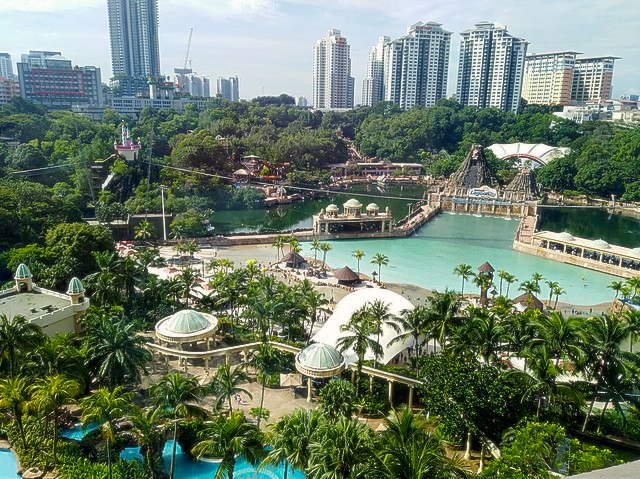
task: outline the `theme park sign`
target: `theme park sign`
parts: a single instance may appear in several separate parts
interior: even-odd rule
[[[497,190],[484,185],[478,188],[473,188],[468,191],[468,196],[476,198],[497,198],[498,196]]]

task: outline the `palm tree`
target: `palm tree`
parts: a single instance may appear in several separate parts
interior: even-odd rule
[[[288,478],[289,467],[295,468],[305,471],[309,468],[310,450],[310,445],[326,418],[317,410],[307,410],[298,409],[280,418],[276,423],[272,425],[266,442],[272,447],[262,464],[284,464],[284,479]]]
[[[212,384],[212,388],[217,397],[216,404],[216,408],[220,407],[223,403],[227,402],[230,413],[233,412],[232,403],[232,398],[237,394],[244,394],[251,398],[253,397],[248,391],[240,386],[241,383],[248,381],[248,377],[245,371],[238,367],[232,369],[229,364],[223,364],[218,370]]]
[[[540,282],[544,280],[545,279],[543,275],[539,273],[535,272],[533,273],[532,274],[531,281],[537,285],[539,289],[540,283]]]
[[[386,428],[380,435],[373,457],[373,468],[375,472],[372,476],[384,479],[444,479],[467,478],[467,470],[458,456],[451,458],[447,457],[444,443],[434,431],[434,425],[421,415],[412,413],[409,409],[405,408],[398,411],[394,411],[385,420],[384,424]]]
[[[558,366],[560,359],[566,360],[570,359],[577,363],[584,357],[584,351],[580,345],[585,343],[586,337],[583,325],[583,319],[576,317],[565,317],[560,311],[555,311],[547,316],[542,316],[539,321],[534,327],[537,331],[537,339],[533,340],[532,344],[542,343],[549,349],[549,353],[555,358],[555,365]]]
[[[431,321],[434,325],[434,337],[439,343],[442,350],[445,351],[447,336],[452,325],[459,321],[460,301],[459,296],[454,291],[447,290],[443,293],[434,291],[433,296],[429,299],[429,303],[427,313]]]
[[[502,296],[502,289],[503,281],[511,274],[504,270],[498,270],[498,275],[500,279],[499,286],[499,296]]]
[[[19,375],[12,378],[8,378],[0,380],[0,410],[5,410],[10,412],[17,425],[21,438],[23,447],[25,451],[28,449],[23,422],[23,417],[27,409],[31,396],[31,380]]]
[[[202,440],[193,447],[192,453],[197,457],[212,456],[221,458],[217,472],[213,479],[233,479],[237,456],[242,455],[250,463],[256,465],[263,456],[264,450],[263,437],[256,425],[249,422],[241,411],[235,411],[227,418],[218,415],[213,421],[206,424],[201,434]]]
[[[162,424],[164,419],[162,410],[158,408],[149,408],[143,409],[132,405],[132,410],[129,417],[133,425],[132,431],[140,448],[140,451],[144,458],[150,479],[154,479],[159,476],[162,468],[162,452],[165,440],[165,436]]]
[[[513,275],[509,273],[508,274],[504,276],[506,277],[504,279],[507,284],[507,288],[506,295],[508,297],[511,284],[517,282],[517,278]]]
[[[282,235],[276,235],[272,243],[272,247],[276,248],[277,256],[277,262],[280,262],[280,257],[281,251],[285,243],[285,237]]]
[[[322,242],[319,246],[320,251],[322,251],[323,255],[323,269],[326,269],[326,257],[327,253],[333,249],[333,247],[330,243]]]
[[[396,317],[390,310],[390,305],[391,304],[377,299],[366,305],[366,314],[371,322],[376,334],[376,343],[380,344],[380,337],[383,331],[384,326],[389,326],[397,332],[399,332],[399,328],[396,322]],[[376,353],[375,358],[375,363],[377,368],[378,356]]]
[[[184,269],[178,277],[179,284],[181,289],[181,296],[185,299],[185,303],[188,308],[189,303],[189,299],[192,291],[197,285],[197,280],[199,276],[195,270],[189,267]]]
[[[139,325],[123,316],[109,316],[96,312],[85,315],[86,333],[84,342],[90,370],[94,371],[99,383],[109,386],[121,385],[133,382],[139,382],[141,378],[141,372],[146,372],[146,365],[151,358],[150,352],[143,347],[147,339],[137,334],[139,330]]]
[[[28,321],[24,316],[17,315],[10,318],[5,314],[0,314],[0,362],[8,361],[9,376],[13,378],[17,365],[18,357],[29,352],[44,340],[44,336],[37,325]]]
[[[495,363],[498,358],[497,352],[499,351],[502,344],[506,342],[507,334],[505,328],[499,321],[497,316],[494,312],[484,308],[480,308],[470,307],[467,311],[469,318],[461,323],[452,333],[451,340],[453,350],[463,354],[469,352],[472,360],[479,356],[483,359],[485,363],[490,365]]]
[[[539,284],[534,281],[523,281],[520,285],[519,290],[524,292],[530,297],[535,293],[540,294],[540,289]]]
[[[555,296],[554,309],[557,309],[558,300],[560,295],[565,294],[565,290],[562,287],[558,286],[552,290],[552,292]]]
[[[102,387],[83,399],[81,403],[83,409],[82,416],[82,421],[84,425],[95,423],[101,424],[102,435],[106,441],[107,449],[107,462],[109,474],[109,479],[112,479],[112,469],[111,446],[114,442],[116,437],[116,432],[113,424],[116,419],[121,418],[127,415],[131,408],[131,402],[133,398],[133,393],[129,392],[125,392],[121,386],[117,386],[112,390]]]
[[[479,272],[474,278],[474,282],[480,289],[480,301],[479,301],[482,306],[486,306],[488,301],[487,295],[489,290],[493,285],[492,277],[487,273]]]
[[[376,253],[373,257],[371,261],[372,264],[376,264],[378,267],[378,282],[381,283],[381,267],[383,266],[387,266],[389,262],[389,258],[385,255],[381,253]]]
[[[640,290],[640,276],[634,276],[636,277],[627,278],[626,280],[626,284],[631,290],[633,294],[632,295],[632,299],[635,299],[638,294],[639,294]]]
[[[172,418],[173,424],[173,442],[171,456],[171,461],[169,479],[174,479],[176,447],[177,447],[177,431],[179,419],[190,417],[203,417],[207,415],[206,411],[197,404],[206,392],[194,377],[188,377],[179,372],[173,372],[165,375],[157,382],[151,385],[150,390],[150,394],[156,406],[164,411]]]
[[[305,287],[307,281],[306,278],[302,285],[302,302],[306,312],[306,316],[310,318],[309,332],[308,337],[312,337],[314,326],[318,318],[318,313],[326,313],[329,311],[327,307],[329,302],[325,295],[311,286],[309,287]]]
[[[29,359],[23,369],[35,376],[41,375],[63,374],[70,378],[78,381],[81,385],[85,385],[89,383],[89,373],[86,364],[86,356],[74,345],[76,338],[70,333],[60,333],[53,337],[47,339],[33,351],[29,355]]]
[[[612,281],[607,287],[615,291],[615,298],[617,298],[624,287],[624,285],[623,281]]]
[[[547,305],[550,309],[551,307],[551,303],[553,295],[555,290],[560,287],[559,283],[554,281],[546,281],[546,283],[549,288],[549,297]]]
[[[404,309],[396,319],[400,332],[398,335],[389,342],[389,346],[398,342],[403,342],[408,338],[413,338],[413,357],[421,356],[422,350],[422,346],[421,342],[432,333],[432,326],[426,306],[417,306],[412,309]]]
[[[60,410],[64,405],[75,402],[74,398],[80,393],[80,386],[76,381],[69,379],[62,375],[57,374],[47,376],[37,381],[33,387],[32,392],[32,399],[29,406],[47,415],[51,414],[53,417],[53,466],[56,467],[57,463],[57,451],[58,433]]]
[[[463,263],[455,267],[453,273],[462,279],[461,294],[464,298],[464,289],[465,281],[467,281],[474,276],[473,270],[471,266]]]
[[[352,418],[341,417],[336,421],[326,425],[319,434],[318,439],[310,444],[310,457],[308,473],[310,477],[339,479],[344,478],[367,477],[363,473],[373,454],[373,433],[367,426]]]
[[[625,309],[622,314],[622,316],[629,328],[629,353],[633,353],[633,347],[637,340],[640,335],[640,311],[633,309]]]
[[[321,242],[316,238],[314,238],[311,243],[311,245],[310,247],[313,252],[314,250],[314,266],[317,260],[317,253],[320,249]]]
[[[360,262],[365,256],[365,252],[361,250],[357,249],[352,252],[352,257],[354,257],[357,261],[357,269],[358,277],[360,274]]]
[[[134,229],[134,239],[141,239],[145,241],[155,237],[156,233],[155,227],[152,223],[145,219],[143,219]]]
[[[341,326],[340,331],[348,334],[339,338],[337,342],[337,347],[340,353],[352,348],[357,357],[356,395],[359,395],[360,385],[360,377],[365,354],[368,350],[372,351],[375,357],[383,355],[383,350],[380,344],[376,340],[371,338],[377,331],[368,314],[366,305],[354,312],[347,323]]]

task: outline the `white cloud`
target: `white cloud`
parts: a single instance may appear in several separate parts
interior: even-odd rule
[[[18,12],[47,12],[70,11],[86,8],[106,8],[102,1],[96,0],[0,0],[0,9],[3,13]]]
[[[202,15],[217,19],[238,18],[246,20],[276,18],[280,16],[278,0],[217,0],[213,2],[210,0],[166,0],[165,4],[160,6],[162,8],[166,5],[167,7],[192,14]]]

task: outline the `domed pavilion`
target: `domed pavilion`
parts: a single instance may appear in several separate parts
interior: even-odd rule
[[[311,402],[312,396],[312,379],[317,378],[329,378],[337,375],[345,369],[346,362],[344,356],[333,347],[323,343],[313,343],[298,353],[295,358],[296,369],[301,373],[307,377],[307,401]]]
[[[156,336],[160,343],[167,343],[167,345],[177,345],[181,350],[183,344],[188,343],[194,344],[201,341],[206,341],[206,350],[210,350],[210,340],[215,334],[218,325],[218,321],[216,317],[210,314],[200,312],[189,309],[184,309],[160,320],[155,326]]]

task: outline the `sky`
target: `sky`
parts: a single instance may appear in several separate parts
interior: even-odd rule
[[[613,96],[640,94],[640,13],[634,0],[459,0],[455,1],[393,0],[159,0],[159,29],[162,72],[167,76],[184,63],[189,29],[194,28],[189,58],[194,71],[211,78],[213,89],[216,77],[237,75],[240,80],[240,97],[248,99],[261,95],[277,95],[284,93],[311,98],[312,53],[313,45],[331,29],[340,29],[351,45],[352,75],[356,80],[356,104],[361,102],[361,89],[369,51],[381,34],[396,38],[405,33],[408,26],[419,21],[434,21],[453,32],[447,96],[455,93],[460,32],[483,20],[496,21],[507,25],[509,33],[528,40],[530,53],[572,50],[591,56],[609,55],[623,58],[615,63]],[[14,63],[29,50],[57,50],[78,65],[101,66],[103,83],[111,77],[111,67],[106,0],[0,0],[0,52],[11,53]]]

